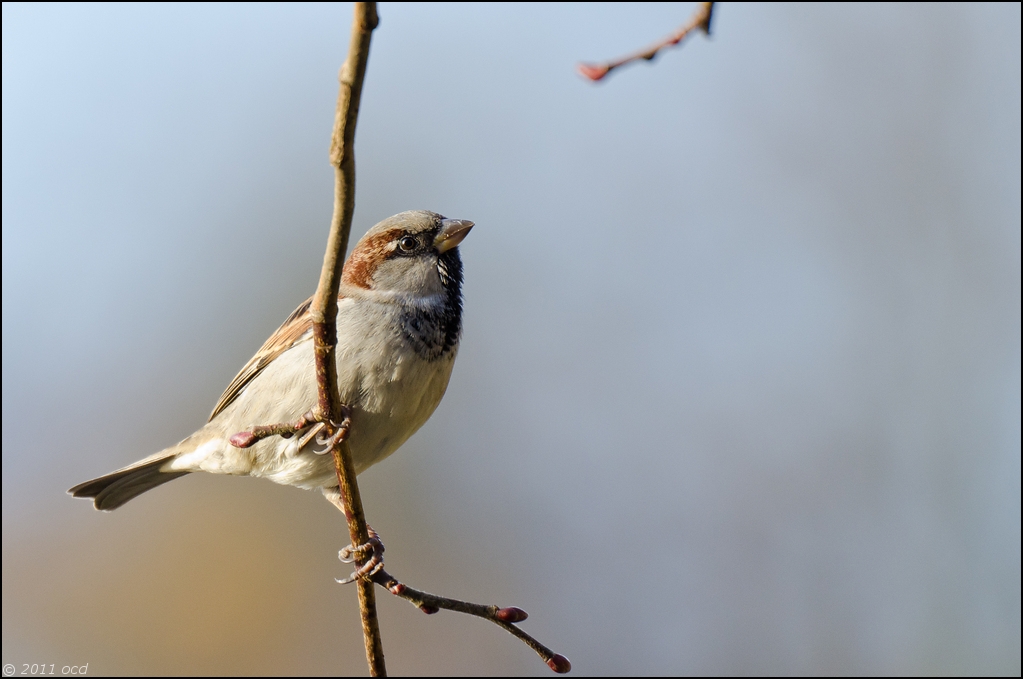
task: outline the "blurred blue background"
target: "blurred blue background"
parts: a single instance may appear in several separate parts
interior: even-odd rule
[[[713,32],[592,85],[574,74],[575,62],[605,60],[647,45],[687,20],[693,5],[383,5],[373,43],[357,136],[358,196],[353,239],[391,213],[420,207],[479,224],[464,244],[466,311],[462,348],[447,395],[434,417],[399,453],[360,477],[369,518],[388,543],[388,570],[412,585],[452,596],[523,607],[532,615],[524,627],[573,661],[577,673],[1020,674],[1020,5],[863,6],[719,5]],[[332,582],[349,571],[334,556],[348,538],[340,515],[318,495],[250,479],[190,475],[106,515],[64,495],[66,488],[172,444],[202,424],[224,386],[275,327],[316,285],[332,206],[328,143],[351,5],[3,5],[3,663],[89,664],[89,674],[365,673],[355,591]],[[532,652],[491,625],[446,612],[431,618],[381,592],[382,630],[392,674],[549,673]]]

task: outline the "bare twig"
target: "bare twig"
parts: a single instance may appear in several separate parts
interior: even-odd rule
[[[495,605],[487,606],[439,596],[414,589],[400,582],[381,568],[373,574],[372,579],[393,594],[410,602],[428,614],[433,614],[442,609],[464,613],[488,620],[501,627],[522,641],[541,657],[554,672],[567,674],[571,669],[571,663],[564,655],[558,654],[515,625],[528,617],[525,611],[516,607],[501,608]]]
[[[706,35],[710,34],[712,12],[714,2],[701,2],[694,13],[687,22],[668,37],[643,50],[603,64],[594,64],[580,63],[577,67],[577,71],[583,76],[593,81],[599,81],[614,69],[629,63],[640,60],[652,61],[663,48],[677,45],[696,29],[702,30]]]
[[[379,22],[375,2],[356,2],[348,54],[339,74],[340,85],[330,150],[330,160],[335,169],[334,208],[325,256],[318,285],[310,310],[313,326],[314,347],[318,392],[317,419],[327,423],[332,432],[345,417],[338,389],[335,359],[337,300],[344,257],[347,248],[354,209],[355,187],[354,137],[372,32]],[[344,437],[338,437],[331,447],[352,545],[362,545],[370,541],[350,447]],[[373,583],[360,579],[357,584],[367,659],[372,676],[387,676],[376,609]]]
[[[257,426],[253,427],[251,431],[245,431],[239,432],[230,437],[230,443],[237,448],[248,448],[263,439],[273,436],[278,436],[289,438],[306,427],[319,421],[311,410],[294,422]]]

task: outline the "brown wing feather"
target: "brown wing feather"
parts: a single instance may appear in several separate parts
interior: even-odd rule
[[[267,340],[264,344],[233,379],[220,398],[209,417],[210,422],[238,397],[244,388],[272,361],[295,344],[312,326],[311,318],[309,314],[312,298],[310,297],[291,314],[284,322]]]

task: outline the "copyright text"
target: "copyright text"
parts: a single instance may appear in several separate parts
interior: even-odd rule
[[[28,676],[41,675],[46,676],[53,675],[78,676],[87,675],[89,663],[81,665],[66,665],[52,664],[22,663],[17,665],[8,663],[3,665],[3,676],[7,677],[24,675]]]

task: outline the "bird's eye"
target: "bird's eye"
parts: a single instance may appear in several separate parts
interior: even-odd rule
[[[398,242],[398,246],[400,250],[406,253],[410,253],[416,249],[418,242],[413,236],[403,236]]]

